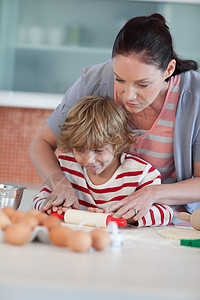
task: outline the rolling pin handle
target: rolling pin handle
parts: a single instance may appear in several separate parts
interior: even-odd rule
[[[110,222],[116,222],[119,227],[125,227],[127,224],[126,219],[124,219],[114,218],[109,215],[108,214],[106,221],[106,225]]]
[[[66,213],[62,212],[63,213],[59,214],[56,212],[52,211],[51,214],[51,216],[56,216],[63,220],[64,220],[64,214]]]

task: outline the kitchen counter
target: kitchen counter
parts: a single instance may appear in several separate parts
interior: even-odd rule
[[[12,91],[0,90],[0,106],[13,107],[29,108],[40,109],[53,109],[53,111],[62,100],[63,96],[63,94],[55,94],[27,92]]]
[[[75,253],[66,248],[57,247],[49,243],[43,243],[35,241],[22,246],[13,246],[1,241],[0,246],[0,300],[47,299],[85,299],[90,300],[111,299],[138,299],[136,300],[187,299],[192,300],[200,299],[200,248],[195,248],[180,246],[179,240],[169,239],[160,236],[157,232],[161,228],[139,228],[132,227],[119,230],[124,236],[123,245],[118,249],[110,247],[101,252],[91,250],[90,252],[84,253]]]

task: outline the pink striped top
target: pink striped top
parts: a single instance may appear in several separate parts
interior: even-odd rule
[[[162,183],[169,183],[176,182],[176,173],[174,164],[173,141],[174,132],[174,128],[176,109],[179,97],[180,75],[170,77],[168,90],[163,107],[158,117],[154,123],[150,130],[146,131],[139,130],[135,130],[138,139],[138,143],[134,144],[130,151],[130,153],[147,161],[155,167],[161,173],[161,177]]]

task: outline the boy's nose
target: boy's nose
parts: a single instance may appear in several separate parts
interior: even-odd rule
[[[87,162],[87,164],[92,164],[95,160],[95,156],[94,151],[88,151],[85,157],[85,159]]]

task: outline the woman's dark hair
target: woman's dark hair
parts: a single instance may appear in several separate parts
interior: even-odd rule
[[[178,57],[173,49],[173,43],[169,28],[166,24],[166,20],[162,15],[158,14],[153,14],[149,16],[143,16],[130,19],[119,32],[115,40],[113,47],[112,54],[112,58],[118,55],[128,55],[132,53],[136,53],[140,54],[145,63],[155,65],[163,71],[167,69],[168,64],[172,59],[176,59],[176,67],[173,75],[179,74],[186,71],[191,70],[198,70],[198,64],[193,60],[184,60]]]

